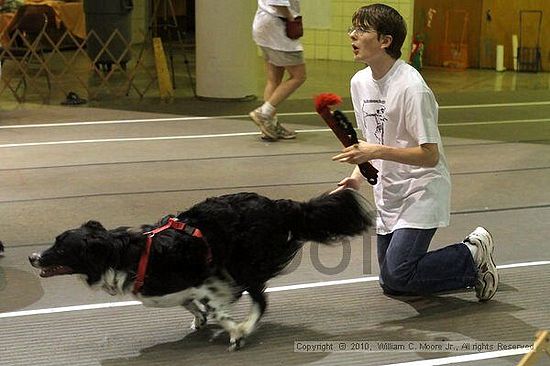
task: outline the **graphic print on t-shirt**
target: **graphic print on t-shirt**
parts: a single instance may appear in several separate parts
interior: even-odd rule
[[[374,128],[373,134],[375,138],[377,143],[384,144],[384,125],[388,120],[386,116],[386,109],[384,100],[364,100],[362,104],[362,111],[363,123],[367,131],[370,131]]]

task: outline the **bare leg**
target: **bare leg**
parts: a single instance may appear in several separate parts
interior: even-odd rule
[[[266,100],[275,107],[279,105],[283,101],[286,99],[294,92],[305,82],[306,78],[306,72],[305,64],[288,66],[283,68],[289,73],[289,78],[283,81],[281,81],[271,94]],[[276,66],[272,65],[268,64],[268,68],[279,68]],[[277,76],[280,71],[273,70],[274,75]],[[268,72],[268,80],[269,80],[270,71]],[[266,93],[264,91],[264,98]],[[268,85],[270,84],[268,81]]]
[[[268,101],[274,92],[281,83],[283,79],[285,69],[284,67],[276,66],[266,61],[265,65],[267,77],[267,81],[264,90],[263,100]]]
[[[305,82],[306,78],[306,73],[305,64],[288,66],[278,66],[266,61],[265,63],[267,78],[266,85],[264,89],[264,105],[257,110],[252,111],[249,114],[254,123],[259,127],[263,134],[262,138],[269,140],[286,139],[292,139],[296,137],[296,132],[286,128],[277,122],[276,113],[276,107],[287,98]],[[285,72],[289,73],[289,78],[283,81]]]

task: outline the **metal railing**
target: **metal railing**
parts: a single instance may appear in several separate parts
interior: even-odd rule
[[[93,30],[88,33],[85,39],[77,38],[67,30],[53,35],[45,28],[41,33],[31,40],[18,29],[8,35],[0,32],[0,39],[4,39],[0,54],[2,65],[2,75],[0,85],[0,99],[11,98],[20,103],[37,98],[48,104],[53,98],[63,97],[72,92],[85,96],[90,100],[100,99],[105,96],[118,97],[136,95],[141,99],[147,96],[159,96],[155,87],[157,82],[152,42],[149,36],[145,36],[146,42],[133,46],[117,29],[106,39],[101,37]],[[23,42],[24,51],[13,52],[16,39]],[[86,49],[92,43],[99,49],[92,57]],[[116,52],[111,48],[116,44]],[[105,59],[109,60],[105,68]]]

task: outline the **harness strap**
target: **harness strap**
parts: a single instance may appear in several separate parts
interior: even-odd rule
[[[211,248],[202,233],[199,229],[180,221],[176,218],[169,218],[166,224],[147,232],[143,233],[143,235],[147,235],[146,244],[139,261],[135,282],[134,283],[133,294],[139,293],[144,283],[145,276],[147,269],[153,238],[157,234],[170,228],[180,231],[182,231],[189,235],[202,239],[207,247],[206,261],[209,265],[212,261],[212,255]]]

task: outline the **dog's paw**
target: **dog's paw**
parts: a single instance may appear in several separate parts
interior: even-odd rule
[[[230,341],[230,345],[227,350],[230,352],[233,352],[238,350],[242,348],[243,345],[244,347],[245,342],[244,338],[241,338],[233,339],[233,337]]]
[[[206,316],[202,316],[198,317],[196,315],[191,323],[190,328],[193,330],[199,330],[205,327],[207,323],[207,320]]]
[[[245,324],[241,323],[236,326],[230,333],[230,345],[228,349],[228,351],[235,351],[240,349],[245,343],[245,339],[248,334],[247,331],[248,329],[243,325]]]

